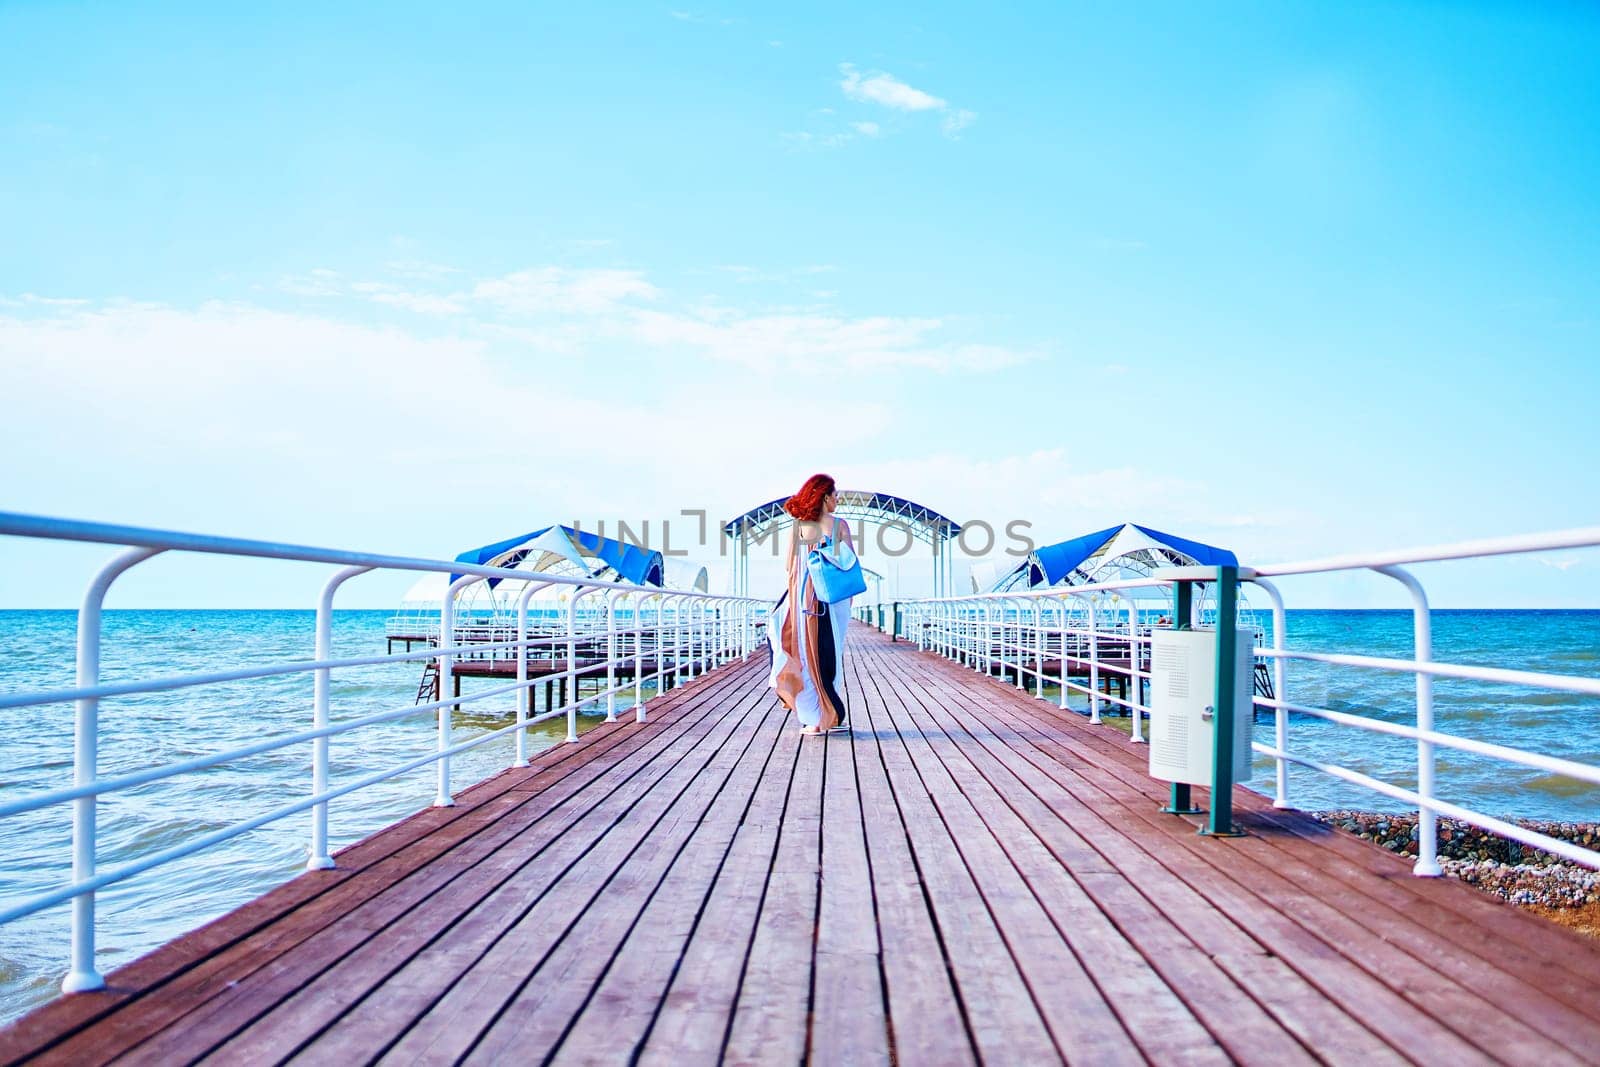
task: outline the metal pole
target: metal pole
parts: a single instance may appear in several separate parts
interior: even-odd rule
[[[1418,814],[1418,858],[1414,866],[1414,875],[1433,877],[1443,874],[1436,854],[1437,812],[1427,803],[1434,798],[1435,778],[1435,749],[1432,741],[1419,736],[1417,751],[1418,793],[1421,798]],[[1399,567],[1384,566],[1372,568],[1405,584],[1412,597],[1414,618],[1414,659],[1420,664],[1431,660],[1431,623],[1429,606],[1425,590],[1414,576]],[[1420,671],[1416,675],[1416,723],[1419,734],[1433,731],[1432,676]]]
[[[616,615],[619,602],[627,597],[629,593],[618,591],[609,595],[607,599],[607,661],[606,686],[607,690],[606,723],[616,723],[616,667],[617,645]]]
[[[372,567],[360,566],[343,569],[331,577],[324,586],[317,611],[314,658],[319,661],[331,659],[331,616],[333,599],[339,587],[348,579],[370,571]],[[328,804],[322,801],[311,809],[311,837],[307,865],[307,870],[330,869],[336,866],[328,851]],[[330,701],[331,668],[319,668],[314,673],[313,729],[322,729],[328,725]],[[312,796],[318,796],[327,791],[329,773],[329,737],[321,736],[313,740]]]
[[[1217,669],[1213,723],[1214,734],[1210,816],[1207,825],[1199,833],[1208,836],[1243,836],[1233,828],[1232,807],[1236,678],[1238,568],[1230,564],[1217,567],[1218,576],[1217,599]]]
[[[1097,602],[1091,598],[1088,602],[1088,627],[1090,724],[1097,724],[1101,723],[1099,693],[1098,630]]]
[[[102,609],[105,595],[116,578],[132,567],[160,553],[161,549],[135,548],[122,552],[102,568],[85,592],[78,620],[77,685],[83,689],[99,685]],[[103,988],[105,983],[95,966],[95,892],[80,893],[72,899],[70,927],[70,965],[61,987],[64,993],[85,992]],[[97,835],[96,795],[91,794],[73,799],[72,828],[72,881],[77,884],[93,878],[96,871]],[[74,744],[74,787],[91,786],[97,778],[99,697],[89,697],[76,700]]]
[[[1131,595],[1125,590],[1121,595],[1128,609],[1129,627],[1129,672],[1126,676],[1127,682],[1126,693],[1130,700],[1129,711],[1131,722],[1131,741],[1135,743],[1146,743],[1142,731],[1141,713],[1138,702],[1138,682],[1137,673],[1139,662],[1137,639],[1137,608]]]
[[[572,682],[571,699],[566,701],[567,721],[567,743],[576,743],[579,738],[576,724],[578,675],[576,669],[576,652],[575,645],[577,600],[582,594],[574,590],[567,602],[567,639],[566,643],[567,663],[567,676]]]
[[[467,575],[457,579],[447,587],[441,606],[440,649],[454,648],[454,597],[459,590],[484,579],[480,577]],[[434,807],[448,807],[454,805],[450,787],[450,758],[442,754],[437,761],[437,789]],[[437,711],[437,749],[444,754],[451,747],[452,721],[452,704],[441,703]],[[439,655],[439,694],[442,701],[446,687],[451,684],[453,677],[453,652],[445,651]]]

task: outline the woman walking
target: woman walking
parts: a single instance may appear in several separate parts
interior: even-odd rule
[[[820,548],[838,555],[840,544],[854,549],[848,524],[833,515],[838,501],[834,478],[821,473],[811,476],[783,507],[796,520],[791,530],[787,556],[788,589],[775,608],[767,627],[774,656],[770,681],[784,707],[795,713],[805,735],[846,727],[847,713],[844,692],[843,652],[850,613],[850,598],[831,604],[819,600],[807,573],[806,556],[811,549]]]

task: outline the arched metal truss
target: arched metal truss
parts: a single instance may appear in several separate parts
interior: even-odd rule
[[[881,525],[895,525],[906,531],[912,539],[928,543],[933,549],[935,595],[941,595],[950,587],[951,545],[960,532],[961,524],[927,507],[907,499],[880,492],[839,489],[835,515],[848,520],[862,520]],[[738,544],[738,583],[740,589],[749,589],[748,557],[750,546],[763,544],[794,521],[783,508],[786,497],[767,502],[726,523],[723,528],[724,535]]]

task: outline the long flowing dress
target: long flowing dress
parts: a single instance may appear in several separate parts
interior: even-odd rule
[[[788,557],[788,589],[768,619],[767,636],[773,654],[769,682],[785,707],[795,712],[801,725],[825,730],[846,724],[848,711],[845,699],[843,653],[853,597],[830,605],[818,600],[799,550],[797,526],[792,528]],[[848,525],[835,516],[833,542],[853,546]],[[804,605],[804,611],[793,608],[798,604]]]

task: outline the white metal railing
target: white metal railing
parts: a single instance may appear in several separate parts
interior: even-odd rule
[[[1272,716],[1273,743],[1253,742],[1253,751],[1274,760],[1273,804],[1291,808],[1289,767],[1304,766],[1418,809],[1417,875],[1438,875],[1437,820],[1442,814],[1571,861],[1600,869],[1600,851],[1561,840],[1439,796],[1436,778],[1438,749],[1443,748],[1600,786],[1600,757],[1584,762],[1449,733],[1434,728],[1433,679],[1461,679],[1600,697],[1600,677],[1441,662],[1433,658],[1431,607],[1423,585],[1404,565],[1600,546],[1600,527],[1576,530],[1240,569],[1240,578],[1264,592],[1272,602],[1271,646],[1265,646],[1259,629],[1255,658],[1271,665],[1271,696],[1257,693],[1253,704]],[[1140,684],[1149,679],[1149,608],[1140,605],[1136,590],[1171,587],[1172,581],[1156,578],[913,601],[902,604],[903,637],[982,672],[1013,679],[1020,689],[1032,678],[1035,696],[1044,697],[1046,685],[1057,687],[1060,708],[1069,708],[1069,694],[1086,697],[1091,722],[1098,723],[1103,704],[1124,707],[1132,717],[1131,741],[1142,742],[1140,718],[1150,710]],[[1288,618],[1279,582],[1298,576],[1367,570],[1400,583],[1412,604],[1412,659],[1288,648]],[[1291,700],[1286,692],[1286,664],[1297,662],[1414,676],[1415,720],[1410,725]],[[1380,735],[1415,741],[1414,789],[1290,748],[1290,713]],[[1126,679],[1127,691],[1119,696],[1106,691],[1107,679]],[[1357,752],[1361,742],[1353,740],[1345,751]]]
[[[0,925],[63,903],[71,903],[70,964],[62,989],[70,993],[104,986],[95,961],[97,891],[295,814],[311,812],[308,869],[333,867],[328,845],[328,804],[349,793],[433,764],[436,768],[435,806],[452,806],[451,757],[510,735],[514,740],[513,767],[528,765],[527,732],[533,725],[565,715],[568,742],[577,741],[579,710],[603,703],[608,723],[618,720],[618,695],[631,688],[635,721],[647,722],[646,688],[658,694],[753,649],[756,623],[770,605],[754,598],[704,594],[442,561],[217,537],[0,512],[0,535],[123,546],[89,583],[77,616],[77,682],[71,688],[0,693],[0,711],[69,703],[75,706],[73,785],[0,802],[0,818],[22,816],[62,804],[72,805],[71,878],[52,889],[0,905]],[[313,658],[106,683],[100,677],[102,606],[113,583],[132,568],[167,551],[331,565],[338,568],[324,583],[317,606]],[[309,728],[210,754],[104,778],[98,772],[101,699],[193,688],[307,672],[314,678]],[[97,868],[97,798],[154,782],[299,744],[312,747],[310,795],[102,871]],[[381,570],[454,574],[436,622],[436,644],[425,651],[338,658],[332,656],[333,605],[340,589],[352,578]],[[331,674],[345,667],[438,660],[438,698],[330,722]],[[434,748],[400,764],[335,785],[329,782],[329,739],[342,734],[429,713],[437,720]],[[463,640],[452,610],[461,591],[490,579],[523,583],[514,628]],[[491,651],[516,660],[515,681],[458,695],[446,694],[456,659]],[[516,694],[515,722],[462,741],[453,738],[452,709],[512,693]],[[565,624],[557,632],[529,627],[529,601],[540,592],[559,595]],[[571,679],[571,697],[536,714],[530,690],[539,682]],[[578,678],[603,679],[604,688],[580,695]],[[541,658],[563,668],[529,677]]]

